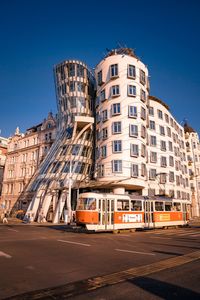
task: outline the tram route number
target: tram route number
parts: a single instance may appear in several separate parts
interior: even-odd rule
[[[122,219],[122,221],[126,223],[133,222],[142,222],[142,214],[123,214]]]

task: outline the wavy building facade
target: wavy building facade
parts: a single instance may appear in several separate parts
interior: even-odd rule
[[[72,193],[76,193],[79,187],[80,182],[90,177],[92,165],[93,151],[93,125],[94,121],[93,117],[94,95],[94,79],[91,72],[83,62],[73,60],[69,60],[56,65],[54,69],[55,83],[57,99],[58,115],[58,122],[56,138],[48,154],[31,181],[27,189],[35,194],[34,195],[27,210],[26,215],[31,221],[45,219],[53,221],[55,223],[59,222],[61,218],[70,221],[71,217],[71,204],[75,207],[75,203],[71,203]]]

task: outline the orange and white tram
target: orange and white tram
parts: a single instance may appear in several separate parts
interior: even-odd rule
[[[149,198],[141,196],[127,195],[105,194],[88,192],[80,194],[77,202],[76,215],[76,224],[85,226],[88,230],[99,231],[111,231],[123,229],[150,228],[156,228],[183,225],[187,225],[189,217],[189,202],[184,200],[174,200],[166,198]]]

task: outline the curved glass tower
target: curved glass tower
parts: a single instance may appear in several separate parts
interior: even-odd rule
[[[72,190],[78,189],[80,182],[90,177],[92,164],[93,147],[93,127],[94,79],[92,73],[83,62],[75,60],[68,60],[59,64],[54,67],[55,84],[57,100],[58,114],[58,124],[57,137],[48,154],[40,166],[38,170],[28,186],[28,190],[34,193],[34,195],[27,211],[26,215],[31,221],[43,218],[52,220],[56,224],[63,215],[68,222],[71,218],[71,206],[74,202]]]

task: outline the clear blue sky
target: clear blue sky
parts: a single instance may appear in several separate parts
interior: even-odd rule
[[[75,58],[83,60],[92,68],[100,61],[104,54],[106,48],[113,49],[119,42],[135,49],[136,53],[149,68],[151,88],[151,94],[160,98],[169,105],[174,116],[180,123],[185,117],[193,128],[200,133],[200,33],[200,1],[194,0],[187,1],[183,0],[148,0],[139,1],[131,0],[116,1],[110,0],[93,1],[41,0],[1,0],[0,5],[0,110],[0,127],[2,136],[8,136],[14,133],[16,126],[20,127],[21,131],[43,120],[49,111],[56,112],[56,105],[53,76],[53,65],[65,59]]]

